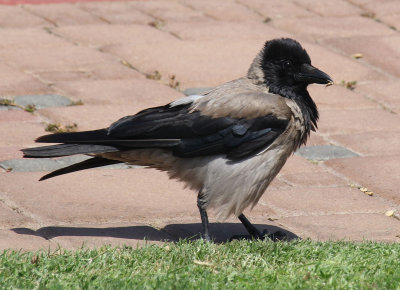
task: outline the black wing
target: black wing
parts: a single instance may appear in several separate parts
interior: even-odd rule
[[[230,159],[236,159],[243,158],[256,153],[270,145],[287,127],[288,120],[277,119],[273,114],[253,119],[240,119],[228,117],[218,118],[213,118],[201,115],[199,111],[189,112],[189,105],[171,106],[166,106],[153,108],[142,111],[135,115],[123,118],[111,125],[108,131],[108,136],[115,139],[144,140],[179,140],[179,143],[171,147],[174,155],[182,157],[191,157],[208,155],[225,154]]]

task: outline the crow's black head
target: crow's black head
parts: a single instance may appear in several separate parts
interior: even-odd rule
[[[317,128],[318,112],[317,107],[307,91],[307,86],[312,83],[323,84],[327,84],[332,83],[332,79],[325,73],[312,66],[310,58],[305,49],[295,40],[286,38],[276,39],[266,42],[261,54],[261,67],[266,85],[269,87],[269,91],[294,100],[302,110],[307,132],[311,129]]]
[[[288,90],[298,92],[306,89],[307,85],[312,83],[327,84],[332,82],[331,78],[325,73],[313,67],[309,56],[304,48],[295,40],[287,38],[283,38],[281,39],[276,39],[266,42],[262,52],[261,66],[266,84],[274,91],[278,91],[279,92]]]

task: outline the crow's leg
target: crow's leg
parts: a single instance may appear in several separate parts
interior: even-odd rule
[[[263,239],[279,240],[283,240],[287,238],[286,234],[280,231],[273,233],[268,232],[268,230],[263,230],[265,231],[261,232],[244,216],[244,214],[237,216],[251,236],[249,237],[255,239],[260,239],[265,240]],[[235,236],[231,238],[233,239],[238,238],[248,238],[248,236]]]
[[[198,195],[197,200],[197,205],[200,213],[203,229],[203,239],[207,241],[211,241],[211,239],[209,233],[209,223],[207,214],[206,209],[206,204],[202,198],[202,196],[201,191]]]
[[[252,238],[261,239],[263,238],[263,234],[245,217],[243,213],[237,217],[239,218],[239,219],[242,223]]]

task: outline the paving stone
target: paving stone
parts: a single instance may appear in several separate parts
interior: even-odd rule
[[[40,17],[32,14],[27,11],[23,8],[19,6],[13,6],[15,7],[10,6],[2,5],[0,11],[0,27],[5,28],[28,28],[42,26],[47,26],[51,23]]]
[[[13,208],[6,205],[5,205],[0,192],[0,229],[5,229],[13,227],[19,226],[33,222],[32,219],[25,215],[20,212],[19,212],[18,208]]]
[[[61,176],[41,182],[37,181],[44,173],[20,172],[15,172],[0,174],[0,182],[4,196],[12,199],[21,210],[30,212],[44,223],[51,224],[67,223],[68,224],[133,222],[138,223],[152,224],[162,220],[179,217],[183,219],[191,217],[198,217],[198,211],[196,203],[196,193],[183,188],[183,184],[168,179],[167,174],[155,170],[143,169],[118,170],[114,169],[97,169],[95,170],[88,170]]]
[[[55,26],[68,25],[77,25],[99,23],[105,22],[100,18],[78,8],[76,4],[63,3],[59,3],[56,5],[24,5],[25,9],[29,11],[33,14],[42,17]]]
[[[190,87],[204,87],[215,86],[222,83],[245,75],[252,61],[263,45],[265,41],[247,40],[249,41],[229,40],[199,41],[180,41],[177,40],[169,42],[162,42],[149,51],[148,45],[140,44],[133,46],[124,45],[109,47],[105,50],[115,54],[130,62],[133,66],[145,73],[152,73],[157,69],[163,77],[172,75],[176,75],[176,81],[179,81],[182,89]]]
[[[124,2],[116,1],[112,2],[108,1],[106,2],[93,2],[95,3],[87,2],[88,3],[83,2],[79,3],[79,7],[84,10],[105,20],[109,23],[116,24],[147,24],[155,19],[143,13],[142,13],[130,5],[129,1]]]
[[[339,110],[328,110],[321,112],[320,120],[318,124],[320,134],[336,135],[341,134],[351,134],[365,132],[383,131],[392,132],[400,130],[400,118],[399,116],[383,110],[369,109],[364,110],[353,110],[349,111]]]
[[[135,8],[144,13],[153,17],[167,22],[171,20],[176,21],[191,21],[200,19],[205,17],[202,12],[190,8],[175,1],[163,1],[158,0],[154,1],[137,1],[129,3]]]
[[[34,122],[39,120],[38,119],[34,114],[25,111],[19,110],[12,110],[10,111],[2,111],[0,115],[0,125],[1,123],[1,122],[20,121]]]
[[[50,94],[51,95],[28,95],[18,96],[14,97],[14,102],[19,105],[25,107],[29,105],[34,105],[36,109],[40,109],[48,107],[54,107],[67,106],[72,104],[71,100],[63,96]]]
[[[29,47],[22,49],[2,51],[0,49],[0,57],[6,59],[7,63],[20,70],[27,71],[57,71],[78,70],[87,68],[88,67],[100,64],[103,62],[115,60],[115,57],[100,52],[94,49],[70,44],[61,47],[57,49],[47,48],[36,49],[35,47]]]
[[[328,143],[322,136],[317,133],[312,132],[307,142],[307,146],[325,145],[328,145]]]
[[[181,22],[171,21],[167,23],[163,29],[177,35],[181,38],[187,40],[220,40],[225,39],[229,40],[236,39],[234,40],[245,39],[255,39],[264,42],[269,39],[285,37],[289,37],[289,34],[265,24],[266,23],[252,21],[238,22],[218,21],[211,19],[203,19],[205,20],[186,22]]]
[[[372,1],[363,6],[366,10],[372,11],[379,17],[383,15],[387,15],[398,14],[400,13],[400,8],[397,1],[393,0],[389,1],[382,1],[376,2],[378,1]]]
[[[357,16],[352,16],[340,18],[340,22],[336,17],[309,17],[301,19],[286,19],[286,18],[273,21],[273,25],[278,28],[292,33],[292,34],[314,40],[318,40],[341,36],[339,37],[368,36],[378,36],[394,34],[394,31],[382,24],[372,21],[368,18]]]
[[[38,122],[26,121],[19,121],[5,120],[4,122],[0,122],[0,161],[10,159],[17,159],[22,157],[22,152],[20,152],[20,149],[34,145],[34,139],[41,135],[45,134],[44,130],[43,125]],[[0,115],[1,115],[6,112],[1,112]]]
[[[397,13],[397,14],[386,15],[382,16],[379,17],[382,22],[388,25],[392,28],[396,28],[394,29],[400,30],[400,14]]]
[[[364,132],[356,134],[346,135],[335,135],[329,136],[330,140],[336,141],[335,142],[362,154],[368,156],[377,156],[396,155],[400,155],[400,132],[381,132]]]
[[[340,85],[335,85],[327,87],[319,85],[312,85],[308,87],[309,93],[317,105],[317,106],[320,111],[325,110],[332,110],[337,109],[341,110],[378,109],[381,107],[375,102],[370,100],[364,96],[360,94],[358,94],[356,90],[352,91]],[[356,84],[356,88],[359,86]]]
[[[313,65],[327,73],[332,77],[335,82],[339,83],[343,80],[348,81],[358,81],[371,80],[375,81],[380,80],[387,80],[386,76],[380,72],[353,59],[338,54],[331,51],[325,47],[307,42],[308,41],[302,41],[302,46],[306,49],[312,60]],[[325,90],[329,92],[329,87]]]
[[[278,222],[284,225],[290,230],[296,229],[296,233],[303,238],[310,238],[314,240],[328,241],[331,240],[340,240],[363,241],[368,240],[390,242],[400,242],[398,237],[400,230],[400,222],[383,214],[371,213],[361,213],[359,214],[343,214],[325,215],[303,216],[290,217],[281,219]]]
[[[139,72],[133,69],[128,67],[127,65],[123,65],[122,60],[114,59],[116,60],[107,60],[100,63],[92,64],[74,69],[56,70],[36,71],[32,74],[41,80],[52,85],[59,82],[72,81],[95,80],[113,80],[130,79],[134,78],[141,79],[145,78],[145,76]]]
[[[143,109],[150,106],[163,105],[174,100],[181,98],[184,95],[177,91],[156,81],[143,79],[128,79],[126,80],[88,81],[81,81],[65,82],[59,83],[54,87],[58,90],[63,91],[65,95],[74,99],[81,99],[85,104],[92,105],[107,105],[105,104],[132,106]],[[78,105],[74,108],[78,109]]]
[[[393,201],[398,205],[400,201],[399,189],[400,187],[400,155],[395,156],[389,156],[369,157],[357,158],[339,159],[327,161],[325,164],[341,174],[343,174],[358,183],[372,191],[377,195]]]
[[[218,1],[218,2],[211,0],[196,1],[186,0],[181,1],[187,6],[188,6],[195,10],[202,11],[205,15],[214,19],[228,21],[240,22],[245,21],[260,21],[264,20],[263,17],[245,6],[235,3],[235,1],[231,0]]]
[[[49,87],[41,82],[30,75],[8,65],[4,63],[0,63],[0,98],[9,97],[21,94],[34,94],[47,93],[52,91]]]
[[[23,155],[21,151],[20,152],[21,147],[19,146],[13,146],[7,145],[4,147],[0,147],[0,160],[2,160],[17,159],[22,158]],[[1,173],[1,169],[0,171]]]
[[[308,146],[302,147],[295,153],[307,159],[321,161],[333,159],[342,158],[357,157],[359,155],[346,148],[340,146],[330,145],[322,145],[318,146]]]
[[[349,55],[356,53],[363,53],[363,60],[388,72],[398,77],[400,76],[400,67],[397,63],[397,61],[400,57],[400,52],[398,48],[400,44],[400,38],[397,34],[390,36],[383,36],[383,34],[372,37],[368,36],[355,35],[349,38],[338,38],[329,40],[328,43],[343,51]]]
[[[306,216],[360,213],[379,213],[383,215],[387,210],[391,209],[391,203],[383,201],[378,198],[369,196],[363,193],[359,190],[355,188],[345,187],[290,187],[285,189],[273,190],[267,190],[260,200],[260,206],[267,206],[273,209],[279,215],[274,218],[293,216]]]
[[[346,186],[349,184],[345,180],[334,175],[330,173],[324,171],[322,172],[309,172],[293,174],[282,174],[279,176],[282,181],[283,179],[285,183],[290,185],[294,187],[302,186],[319,187],[331,187]]]
[[[292,155],[288,160],[280,172],[280,174],[292,174],[309,172],[316,173],[322,172],[324,171],[322,168],[315,164],[302,157],[296,155]]]
[[[173,40],[177,39],[168,33],[147,25],[134,24],[128,25],[119,25],[97,24],[96,25],[74,26],[67,26],[56,28],[57,33],[61,34],[65,38],[84,45],[95,47],[99,47],[114,44],[119,44],[123,43],[132,47],[138,44],[146,44],[148,45],[153,44],[155,45],[163,41]]]
[[[19,28],[10,29],[4,29],[0,30],[0,38],[3,40],[0,44],[0,50],[6,50],[10,48],[17,49],[28,47],[34,47],[38,48],[43,47],[52,47],[54,48],[62,46],[66,44],[66,41],[60,38],[55,36],[48,33],[44,28],[27,28],[23,29]],[[20,40],[23,39],[23,41]]]
[[[0,250],[11,250],[20,251],[18,250],[27,251],[36,251],[40,249],[44,250],[48,250],[50,246],[50,242],[40,237],[29,235],[21,235],[14,232],[11,230],[5,229],[0,231]]]
[[[292,2],[288,1],[261,0],[238,0],[239,3],[252,9],[258,13],[269,19],[275,20],[276,19],[288,19],[309,17],[314,15],[314,13],[310,12],[296,4]]]
[[[323,2],[318,2],[310,0],[295,0],[295,2],[306,9],[315,13],[321,16],[325,16],[329,17],[336,16],[345,16],[358,15],[365,11],[357,6],[344,0],[327,1]]]
[[[398,97],[398,92],[400,89],[400,83],[395,78],[394,80],[384,81],[371,81],[365,82],[358,84],[356,90],[361,93],[393,110],[400,108],[400,100]]]

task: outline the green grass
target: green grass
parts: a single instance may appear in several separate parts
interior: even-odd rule
[[[8,251],[3,252],[0,257],[0,288],[38,288],[43,289],[86,288],[106,288],[110,289],[131,288],[194,289],[192,288],[249,289],[327,288],[334,289],[349,288],[400,289],[400,244],[391,244],[367,242],[363,243],[331,242],[312,242],[307,240],[290,242],[237,241],[218,245],[200,241],[190,242],[184,241],[174,244],[166,244],[161,246],[149,245],[139,249],[104,247],[96,250],[84,249],[73,251],[60,250],[50,255],[44,251],[23,253]]]

